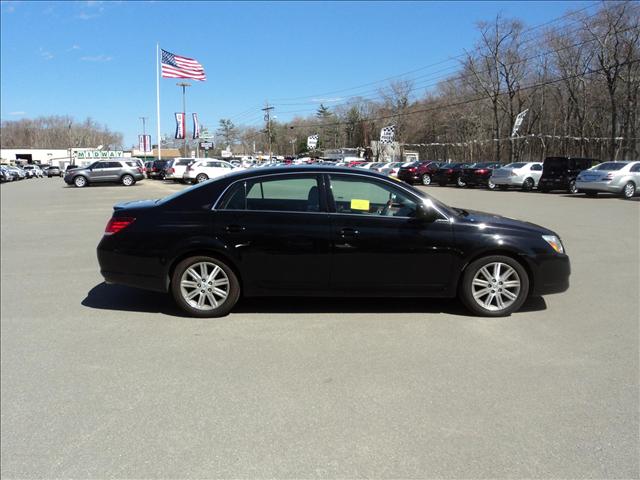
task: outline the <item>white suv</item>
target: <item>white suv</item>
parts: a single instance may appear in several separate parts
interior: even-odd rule
[[[536,162],[518,162],[509,164],[497,169],[493,170],[490,181],[502,190],[506,190],[510,187],[516,187],[520,188],[524,191],[530,191],[537,186],[542,174],[542,163]]]
[[[199,160],[192,164],[187,166],[186,170],[183,176],[184,181],[188,182],[199,183],[203,182],[211,178],[215,178],[229,173],[235,169],[233,165],[225,161],[213,159],[202,159],[204,160]]]
[[[176,158],[172,160],[170,165],[165,168],[165,179],[170,180],[184,182],[184,175],[189,165],[199,160],[196,158],[190,158],[182,157],[180,158]]]

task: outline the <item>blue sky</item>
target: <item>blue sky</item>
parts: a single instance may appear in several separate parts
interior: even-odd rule
[[[139,117],[146,116],[148,134],[156,131],[156,43],[174,53],[198,59],[204,65],[208,78],[206,82],[193,81],[187,96],[187,112],[198,112],[202,123],[215,129],[220,118],[230,118],[240,124],[261,124],[260,106],[267,100],[276,105],[274,113],[282,121],[314,111],[322,100],[329,107],[355,94],[375,97],[383,79],[424,67],[409,77],[420,76],[423,83],[455,70],[456,60],[449,60],[472,47],[477,38],[476,21],[492,19],[498,13],[523,20],[528,27],[543,24],[570,11],[594,5],[594,1],[516,2],[101,2],[93,1],[69,2],[1,1],[1,111],[2,121],[46,115],[71,115],[80,121],[88,116],[124,134],[125,147],[133,145],[142,128]],[[161,118],[163,134],[174,130],[173,112],[181,110],[181,95],[175,79],[161,79]]]

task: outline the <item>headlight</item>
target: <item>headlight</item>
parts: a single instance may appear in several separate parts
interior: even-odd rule
[[[552,235],[543,235],[542,238],[558,253],[564,254],[564,248],[561,241],[558,236]]]

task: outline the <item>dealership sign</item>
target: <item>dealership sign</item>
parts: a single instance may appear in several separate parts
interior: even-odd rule
[[[88,160],[110,158],[119,158],[123,157],[123,150],[114,151],[94,150],[79,150],[72,153],[79,160]]]

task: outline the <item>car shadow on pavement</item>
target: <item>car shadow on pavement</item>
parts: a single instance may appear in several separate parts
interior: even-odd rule
[[[231,313],[406,313],[441,313],[458,316],[472,316],[457,299],[386,298],[286,297],[256,297],[254,298],[241,298]],[[149,291],[118,285],[110,285],[103,282],[91,289],[81,304],[86,307],[97,309],[136,312],[159,313],[172,316],[187,317],[175,304],[169,294]],[[541,297],[530,297],[517,313],[541,311],[547,308],[545,300]]]
[[[640,196],[636,196],[632,198],[627,199],[618,194],[609,193],[603,192],[599,192],[596,197],[592,197],[585,194],[563,194],[562,196],[566,198],[583,199],[595,200],[602,199],[615,199],[625,201],[640,202]]]

